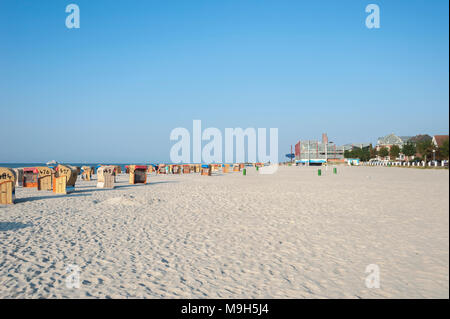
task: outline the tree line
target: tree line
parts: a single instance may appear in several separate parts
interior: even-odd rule
[[[427,135],[417,135],[409,140],[403,147],[396,145],[392,145],[389,150],[387,147],[382,147],[378,150],[372,146],[372,144],[366,147],[353,147],[352,150],[348,150],[344,151],[344,158],[357,158],[363,161],[368,161],[373,158],[376,158],[377,155],[384,158],[389,156],[391,160],[395,160],[401,153],[408,157],[415,156],[415,160],[422,160],[426,161],[433,158],[433,149],[435,152],[435,158],[440,160],[449,159],[449,141],[448,139],[444,141],[442,146],[436,147],[432,142],[432,138]]]

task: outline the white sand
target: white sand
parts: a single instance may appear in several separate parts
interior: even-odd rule
[[[338,167],[338,175],[333,175],[330,169],[318,178],[316,168],[282,167],[275,175],[257,175],[252,168],[246,177],[238,173],[208,177],[195,174],[188,175],[150,176],[148,185],[127,185],[127,175],[121,175],[116,190],[95,190],[96,181],[87,182],[78,180],[75,194],[61,196],[29,189],[17,188],[17,205],[0,206],[0,298],[44,297],[181,298],[378,298],[449,298],[449,170],[427,170],[375,167]],[[365,285],[365,267],[376,263],[380,269],[381,288],[368,289]],[[66,268],[70,263],[80,266],[82,283],[79,289],[66,287]]]

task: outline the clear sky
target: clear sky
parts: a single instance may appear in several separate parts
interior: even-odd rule
[[[169,134],[175,127],[187,127],[192,133],[192,120],[201,119],[203,127],[279,128],[279,147],[280,159],[298,139],[321,139],[321,132],[327,132],[330,140],[338,144],[373,142],[379,137],[393,132],[399,135],[449,134],[449,40],[448,1],[385,1],[215,0],[122,1],[80,0],[50,0],[44,1],[0,0],[0,107],[2,119],[0,126],[1,143],[0,162],[44,162],[52,159],[69,162],[143,162],[168,161],[171,145]],[[365,6],[374,2],[380,6],[381,29],[367,29]],[[79,29],[67,29],[65,8],[72,2],[80,7],[81,24]]]

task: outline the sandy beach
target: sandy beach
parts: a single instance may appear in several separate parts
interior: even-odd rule
[[[217,174],[210,177],[197,175],[149,175],[148,185],[129,185],[126,174],[120,174],[114,190],[96,189],[96,181],[77,181],[75,192],[66,196],[19,187],[16,191],[16,205],[0,206],[0,298],[359,298],[449,298],[449,170],[425,170],[382,167],[339,167],[337,176],[323,168],[323,176],[317,176],[317,167],[281,167],[274,175],[260,175],[251,167],[246,177],[239,173]],[[366,266],[377,264],[380,270],[380,288],[366,288]],[[77,265],[80,269],[81,287],[66,288],[67,265]]]

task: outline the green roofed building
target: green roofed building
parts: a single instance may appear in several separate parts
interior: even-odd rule
[[[401,147],[409,141],[412,137],[413,136],[398,136],[393,133],[390,134],[379,138],[378,137],[377,144],[377,149],[378,151],[381,147],[385,147],[389,149],[390,149],[391,146],[396,145]]]
[[[383,137],[378,137],[376,148],[378,152],[383,147],[388,149],[389,150],[393,145],[397,145],[401,148],[410,140],[411,140],[412,136],[398,136],[393,133],[390,134]],[[399,160],[403,160],[405,155],[401,154],[398,158]]]

